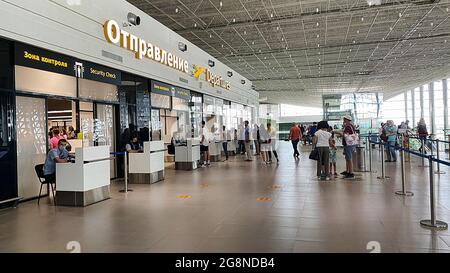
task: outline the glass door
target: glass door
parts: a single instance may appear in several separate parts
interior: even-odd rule
[[[15,141],[14,132],[13,114],[14,112],[14,95],[11,93],[4,93],[0,92],[0,173],[1,177],[0,184],[0,201],[12,198],[17,197],[17,191],[16,168],[15,163],[16,159],[16,155],[14,141]]]
[[[115,130],[116,127],[114,105],[96,103],[96,117],[94,120],[94,142],[99,146],[110,145],[110,151],[113,152],[116,150],[115,143],[116,143],[115,138],[116,133]],[[111,159],[111,177],[117,177],[115,168],[116,164],[115,159]]]

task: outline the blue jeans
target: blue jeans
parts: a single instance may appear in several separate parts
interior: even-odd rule
[[[396,151],[395,149],[396,141],[388,141],[387,144],[390,145],[386,147],[387,159],[389,161],[396,161],[397,159]]]
[[[227,143],[226,141],[225,141],[223,142],[222,143],[223,149],[226,159],[228,159]]]
[[[292,143],[294,151],[294,156],[299,156],[300,154],[298,151],[298,147],[299,139],[295,140],[292,140]]]

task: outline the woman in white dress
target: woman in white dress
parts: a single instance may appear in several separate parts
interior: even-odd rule
[[[277,134],[276,129],[272,127],[270,123],[267,124],[267,129],[270,139],[270,149],[268,152],[269,159],[269,163],[273,162],[272,161],[272,157],[271,153],[273,152],[274,155],[277,161],[277,164],[279,164],[279,159],[276,149],[277,151]]]
[[[262,155],[264,163],[268,164],[269,162],[268,154],[271,148],[270,140],[270,136],[267,130],[266,129],[264,124],[261,124],[259,128],[260,132],[261,150]]]

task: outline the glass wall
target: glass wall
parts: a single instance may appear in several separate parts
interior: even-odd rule
[[[404,102],[405,97],[403,93],[400,94],[395,96],[383,102],[382,109],[382,118],[384,122],[387,120],[393,120],[396,125],[400,125],[401,122],[406,120],[405,111],[405,100]]]
[[[202,94],[190,91],[190,98],[189,107],[191,123],[191,137],[195,138],[199,137],[199,131],[201,127],[202,115]]]
[[[444,109],[443,92],[443,88],[442,81],[439,81],[434,83],[434,102],[435,124],[435,133],[437,138],[442,139],[443,139],[444,135]]]
[[[410,127],[416,127],[421,117],[422,112],[429,133],[432,133],[431,118],[431,106],[434,110],[435,132],[435,137],[443,140],[445,136],[444,131],[444,96],[443,81],[433,81],[434,89],[434,99],[432,103],[430,100],[429,84],[425,84],[419,87],[413,88],[414,98],[413,98],[411,91],[407,91],[385,101],[383,105],[383,120],[393,119],[397,125],[406,119],[405,108],[408,115],[408,119],[410,120]],[[412,124],[412,106],[413,108],[412,100],[414,99],[414,116],[416,124]],[[420,89],[423,88],[423,100],[421,104],[421,94]],[[450,99],[447,97],[449,101],[450,104]],[[407,101],[405,104],[405,98]]]

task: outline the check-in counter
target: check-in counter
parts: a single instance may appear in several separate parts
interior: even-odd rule
[[[217,162],[221,161],[222,142],[220,141],[214,140],[209,143],[209,149],[210,161],[213,162]]]
[[[110,146],[95,146],[91,147],[75,148],[75,163],[60,163],[56,164],[56,195],[57,205],[68,206],[86,206],[110,198]]]
[[[187,139],[185,144],[175,146],[175,170],[193,170],[198,167],[198,163],[200,159],[200,141],[196,137],[191,139]]]
[[[234,141],[228,140],[227,143],[227,149],[229,157],[231,155],[235,155],[236,153],[236,149]],[[222,147],[222,153],[224,157],[225,155]]]
[[[129,183],[149,184],[164,180],[164,154],[165,150],[163,141],[152,141],[148,142],[143,142],[143,153],[129,153]]]

